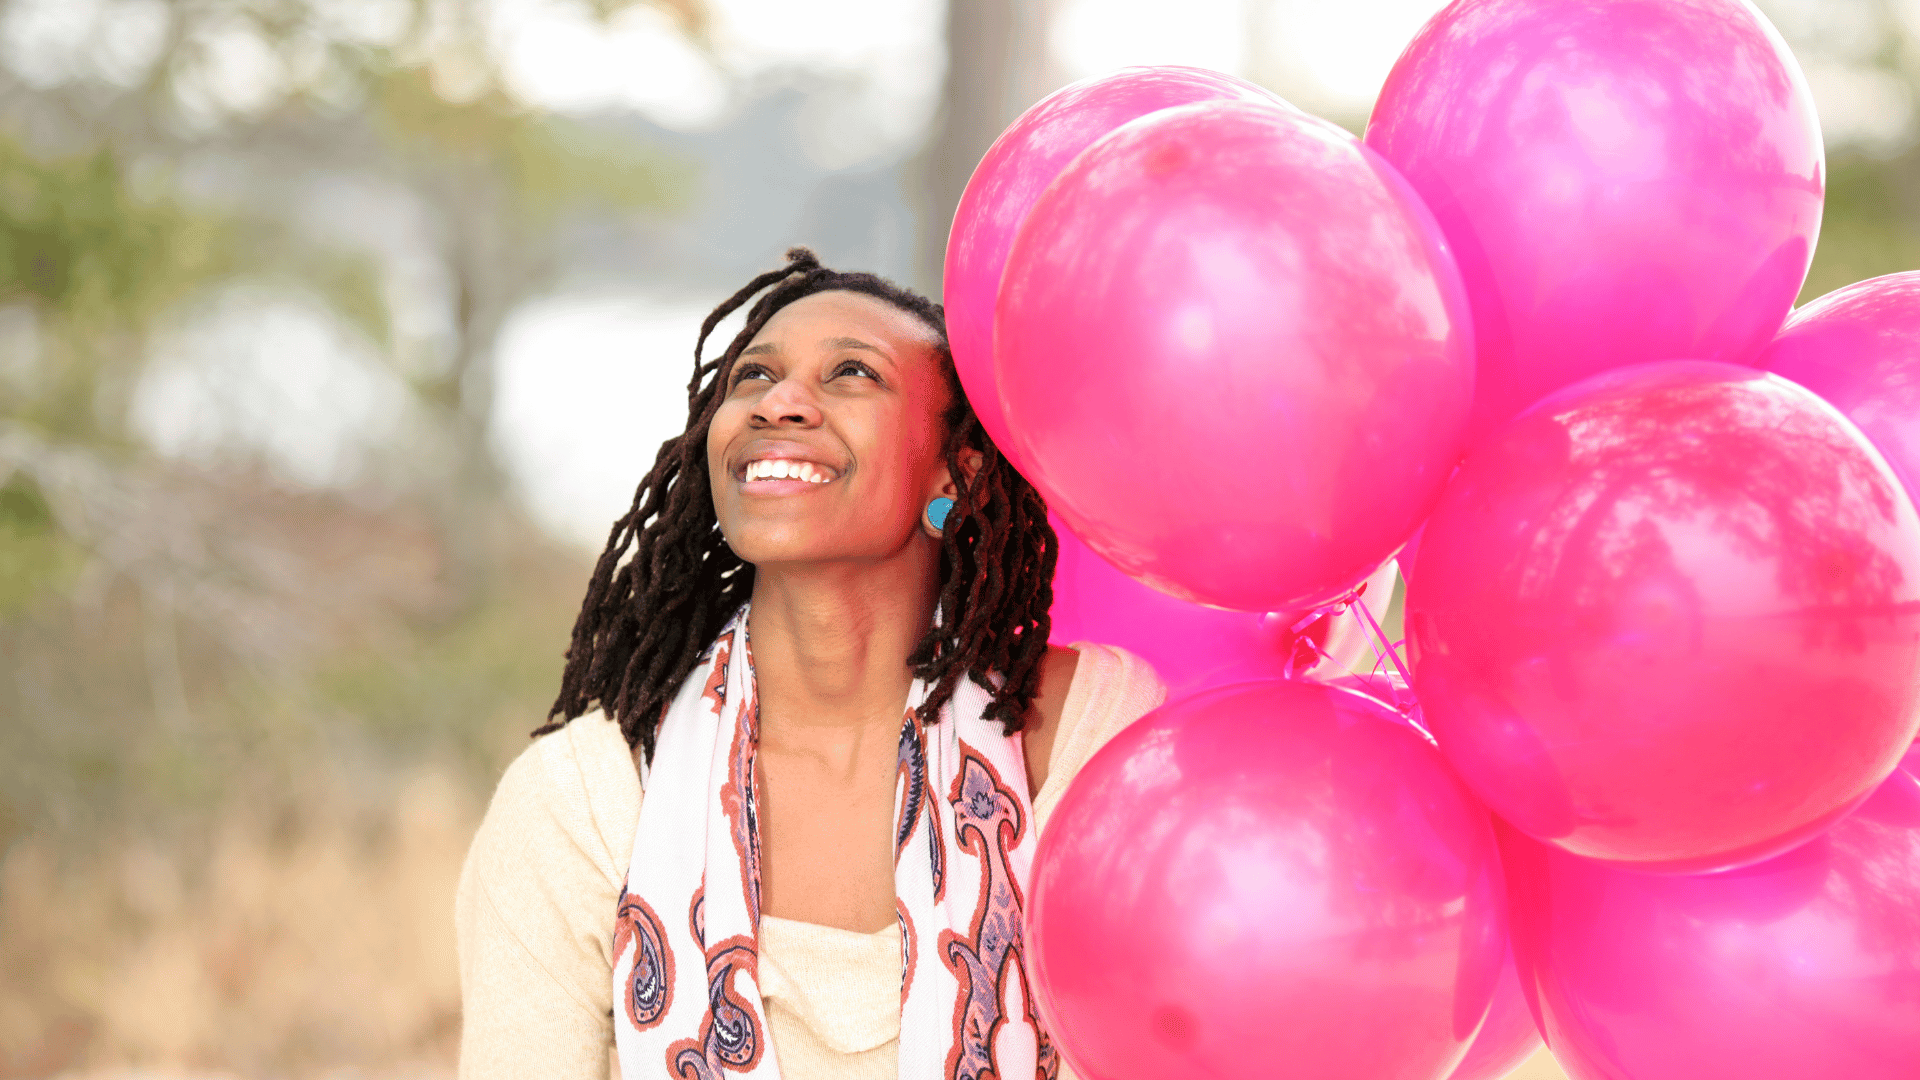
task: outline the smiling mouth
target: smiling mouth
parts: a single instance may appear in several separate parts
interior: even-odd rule
[[[837,474],[827,467],[811,462],[792,459],[768,458],[748,462],[741,477],[745,483],[769,481],[799,481],[816,484],[825,484],[836,478]]]

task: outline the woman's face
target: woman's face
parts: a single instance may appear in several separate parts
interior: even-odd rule
[[[953,493],[942,452],[946,432],[942,417],[951,400],[933,333],[915,317],[878,298],[849,291],[827,291],[804,297],[775,313],[734,364],[706,441],[713,501],[721,529],[736,555],[757,567],[842,560],[877,561],[900,555],[915,544],[932,544],[921,518],[929,499]]]

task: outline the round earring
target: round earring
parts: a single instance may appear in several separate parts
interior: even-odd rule
[[[927,504],[925,519],[930,527],[937,533],[942,532],[945,520],[954,506],[954,500],[946,497],[936,497]]]

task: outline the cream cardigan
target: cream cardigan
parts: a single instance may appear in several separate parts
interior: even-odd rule
[[[641,802],[641,789],[626,743],[612,722],[597,711],[535,741],[507,768],[471,847],[458,884],[455,909],[463,999],[460,1080],[599,1080],[607,1076],[612,1048],[612,935],[618,892],[627,872]],[[772,1038],[785,1080],[892,1080],[896,1075],[900,982],[898,928],[863,934],[768,916],[761,923],[761,991]],[[1078,642],[1079,660],[1063,707],[1046,781],[1032,803],[1037,828],[1044,828],[1067,785],[1091,754],[1122,728],[1164,701],[1166,691],[1148,664],[1121,649]]]

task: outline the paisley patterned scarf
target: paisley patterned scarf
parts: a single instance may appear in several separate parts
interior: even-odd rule
[[[644,798],[614,937],[615,1037],[625,1080],[718,1080],[729,1073],[769,1080],[780,1075],[758,990],[759,858],[758,700],[743,606],[687,679],[663,719],[651,768],[643,774]],[[1054,1080],[1058,1059],[1031,1002],[1024,965],[1023,895],[1036,842],[1021,739],[980,716],[989,699],[985,690],[964,679],[935,725],[923,726],[914,715],[927,687],[914,680],[901,730],[895,807],[896,907],[902,932],[903,979],[899,1067],[901,1080],[977,1080],[982,1077]]]

